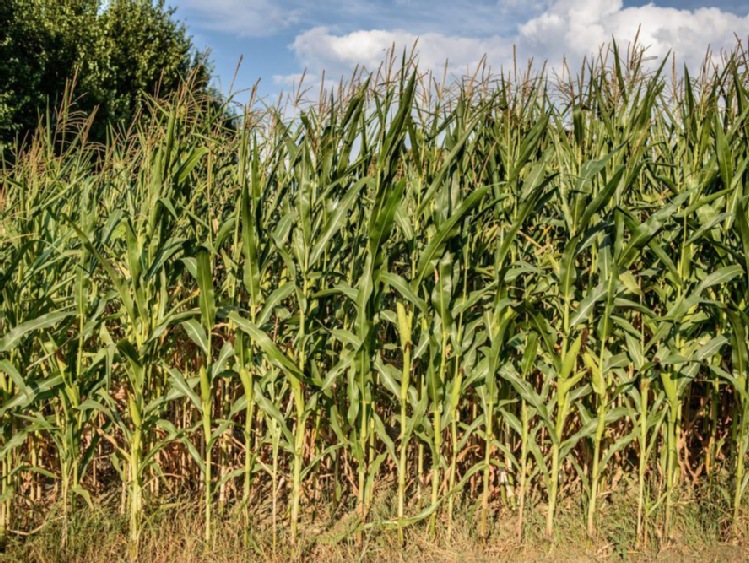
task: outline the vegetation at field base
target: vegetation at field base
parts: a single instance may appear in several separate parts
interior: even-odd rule
[[[416,536],[447,543],[471,531],[488,546],[510,521],[515,542],[538,537],[563,540],[560,519],[577,518],[591,542],[610,542],[610,530],[619,530],[622,550],[660,549],[679,544],[689,521],[699,521],[716,541],[745,541],[749,431],[749,193],[745,193],[749,159],[749,55],[739,46],[716,67],[707,61],[702,69],[649,68],[637,46],[624,55],[613,44],[574,75],[527,71],[492,75],[480,67],[476,75],[443,85],[404,57],[323,94],[318,102],[286,108],[247,104],[241,127],[226,131],[225,113],[187,85],[170,99],[152,100],[151,118],[101,146],[86,142],[89,123],[63,108],[54,128],[39,128],[32,143],[3,168],[0,196],[0,531],[3,543],[56,526],[63,552],[87,514],[120,510],[130,558],[136,560],[155,518],[184,497],[198,503],[205,550],[230,528],[260,557],[305,556],[305,539],[318,534],[364,546],[375,535],[405,546]]]
[[[75,80],[76,106],[92,117],[93,122],[87,131],[91,141],[105,141],[110,125],[129,126],[146,107],[144,95],[158,91],[165,96],[177,90],[186,75],[195,74],[194,87],[207,90],[209,75],[204,54],[196,52],[184,26],[174,19],[174,10],[165,6],[163,0],[3,0],[0,6],[0,150],[9,151],[14,143],[30,135],[40,122],[40,116],[63,105],[69,81]]]
[[[660,561],[666,562],[699,561],[717,563],[746,561],[747,547],[720,543],[720,533],[710,510],[695,504],[685,506],[676,522],[680,540],[658,549],[656,543],[632,550],[637,498],[622,492],[608,505],[596,541],[586,537],[584,518],[578,517],[576,508],[566,510],[563,503],[557,519],[558,544],[552,544],[543,536],[543,515],[538,511],[529,511],[530,524],[522,542],[517,542],[515,524],[511,518],[498,518],[492,523],[491,538],[478,542],[471,503],[455,504],[454,531],[450,540],[432,540],[426,527],[415,525],[404,530],[405,544],[399,542],[398,534],[371,529],[363,533],[362,543],[349,533],[353,513],[342,515],[338,507],[329,502],[317,507],[314,514],[303,515],[300,522],[299,547],[305,561],[347,562],[418,561],[438,563],[513,561],[590,563],[605,560]],[[200,507],[186,499],[161,507],[152,513],[141,537],[140,560],[152,563],[237,563],[249,561],[282,563],[295,559],[295,548],[281,540],[274,558],[267,548],[270,544],[270,526],[265,526],[269,511],[258,510],[254,528],[248,534],[243,530],[239,514],[231,514],[217,527],[210,543],[204,543]],[[127,518],[112,509],[79,511],[70,526],[66,547],[60,546],[61,522],[59,517],[29,538],[12,538],[5,553],[0,553],[0,563],[14,563],[19,560],[30,563],[113,561],[127,560]],[[387,513],[393,498],[376,494],[372,513]]]

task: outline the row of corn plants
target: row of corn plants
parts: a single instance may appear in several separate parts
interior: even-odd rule
[[[404,57],[305,102],[299,96],[276,108],[252,100],[234,125],[226,121],[224,109],[185,90],[171,100],[152,100],[149,121],[112,133],[106,147],[87,143],[88,120],[67,106],[3,167],[0,183],[0,540],[35,529],[54,512],[66,523],[100,501],[117,504],[129,523],[130,556],[136,559],[146,517],[163,503],[184,494],[200,499],[207,542],[226,514],[240,514],[244,530],[270,529],[274,554],[281,538],[298,547],[304,524],[325,506],[346,506],[351,518],[350,535],[390,528],[403,543],[408,526],[422,524],[433,538],[450,539],[457,507],[473,506],[478,536],[488,539],[500,514],[513,515],[520,540],[542,511],[547,536],[554,537],[563,500],[584,508],[587,533],[595,538],[613,493],[625,489],[636,499],[636,543],[672,537],[683,502],[720,488],[724,535],[740,537],[745,522],[749,425],[749,170],[749,91],[747,56],[740,48],[717,64],[691,69],[654,65],[634,46],[625,55],[615,44],[584,64],[579,73],[525,70],[493,75],[485,68],[459,80],[439,82]]]

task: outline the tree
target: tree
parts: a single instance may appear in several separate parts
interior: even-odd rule
[[[90,136],[95,140],[104,140],[109,125],[128,125],[140,111],[145,93],[167,95],[175,90],[186,75],[195,71],[197,87],[207,89],[209,74],[203,55],[195,50],[183,24],[175,19],[174,9],[165,7],[164,0],[3,0],[0,4],[0,145],[12,143],[16,138],[23,138],[36,127],[41,116],[61,103],[67,84],[75,78],[75,108],[88,113],[97,110]]]

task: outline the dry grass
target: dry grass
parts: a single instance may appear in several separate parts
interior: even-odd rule
[[[252,561],[277,562],[297,561],[432,562],[547,561],[564,562],[619,560],[640,561],[746,561],[749,556],[749,546],[744,542],[722,543],[710,519],[710,508],[693,504],[682,507],[673,540],[664,544],[654,536],[650,546],[635,547],[634,516],[637,505],[623,496],[603,507],[607,523],[595,541],[586,536],[584,512],[564,505],[560,509],[556,539],[548,542],[542,534],[544,513],[539,507],[528,515],[529,531],[521,544],[516,537],[516,518],[509,510],[498,513],[489,539],[484,541],[477,537],[477,506],[457,505],[452,536],[446,537],[444,521],[438,521],[436,538],[432,541],[426,524],[417,524],[406,529],[405,545],[400,547],[396,530],[368,530],[359,542],[350,531],[356,510],[342,513],[341,507],[328,505],[314,514],[305,513],[300,522],[300,548],[297,553],[288,543],[288,529],[282,532],[276,554],[272,554],[270,530],[266,528],[248,531],[242,526],[240,513],[229,511],[218,519],[213,541],[206,543],[203,538],[204,520],[198,503],[186,503],[164,508],[151,515],[144,528],[139,561],[154,563],[228,563]],[[66,550],[61,547],[59,524],[54,520],[36,535],[11,541],[0,562],[25,561],[32,563],[77,563],[126,561],[128,554],[128,519],[102,507],[83,510],[73,517]],[[374,512],[390,511],[388,501],[381,499]],[[256,507],[258,514],[270,509],[266,507]]]

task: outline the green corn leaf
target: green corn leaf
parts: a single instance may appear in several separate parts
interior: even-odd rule
[[[194,390],[194,388],[197,383],[197,379],[195,379],[193,384],[188,382],[177,369],[165,366],[166,371],[170,374],[170,382],[178,393],[178,396],[183,396],[189,398],[199,413],[202,411],[202,404],[199,396]]]
[[[23,322],[9,330],[0,340],[0,352],[7,352],[16,347],[23,337],[30,333],[45,330],[54,326],[64,319],[76,314],[75,310],[71,308],[63,310],[44,314],[31,320]]]
[[[267,334],[262,331],[252,322],[242,317],[237,312],[231,312],[229,317],[239,328],[249,335],[253,342],[269,357],[267,358],[281,369],[288,375],[302,381],[306,381],[305,377],[287,355],[283,354],[273,342]]]
[[[327,248],[331,240],[336,234],[349,220],[349,212],[350,208],[359,197],[359,193],[364,186],[371,183],[371,178],[363,178],[354,184],[346,193],[341,200],[334,203],[334,211],[329,218],[320,236],[311,251],[309,261],[309,267],[313,268],[324,252]]]
[[[216,306],[214,294],[212,260],[209,252],[204,246],[198,250],[196,257],[197,275],[197,280],[200,291],[200,306],[203,324],[209,336],[212,331],[216,316]]]
[[[380,277],[380,280],[384,283],[395,289],[403,297],[422,311],[427,311],[427,305],[425,301],[418,297],[411,287],[403,278],[392,272],[383,272]]]
[[[585,320],[589,314],[591,314],[597,302],[606,297],[608,290],[606,282],[601,282],[594,288],[590,292],[581,302],[570,320],[570,327],[573,328]]]
[[[432,261],[436,258],[457,225],[472,208],[479,204],[489,191],[490,187],[483,187],[474,191],[468,196],[448,219],[442,224],[437,232],[422,252],[419,258],[416,276],[411,286],[417,289],[432,266]]]
[[[199,322],[191,318],[190,320],[182,322],[181,324],[188,336],[199,348],[207,357],[210,354],[208,338],[204,328]]]

